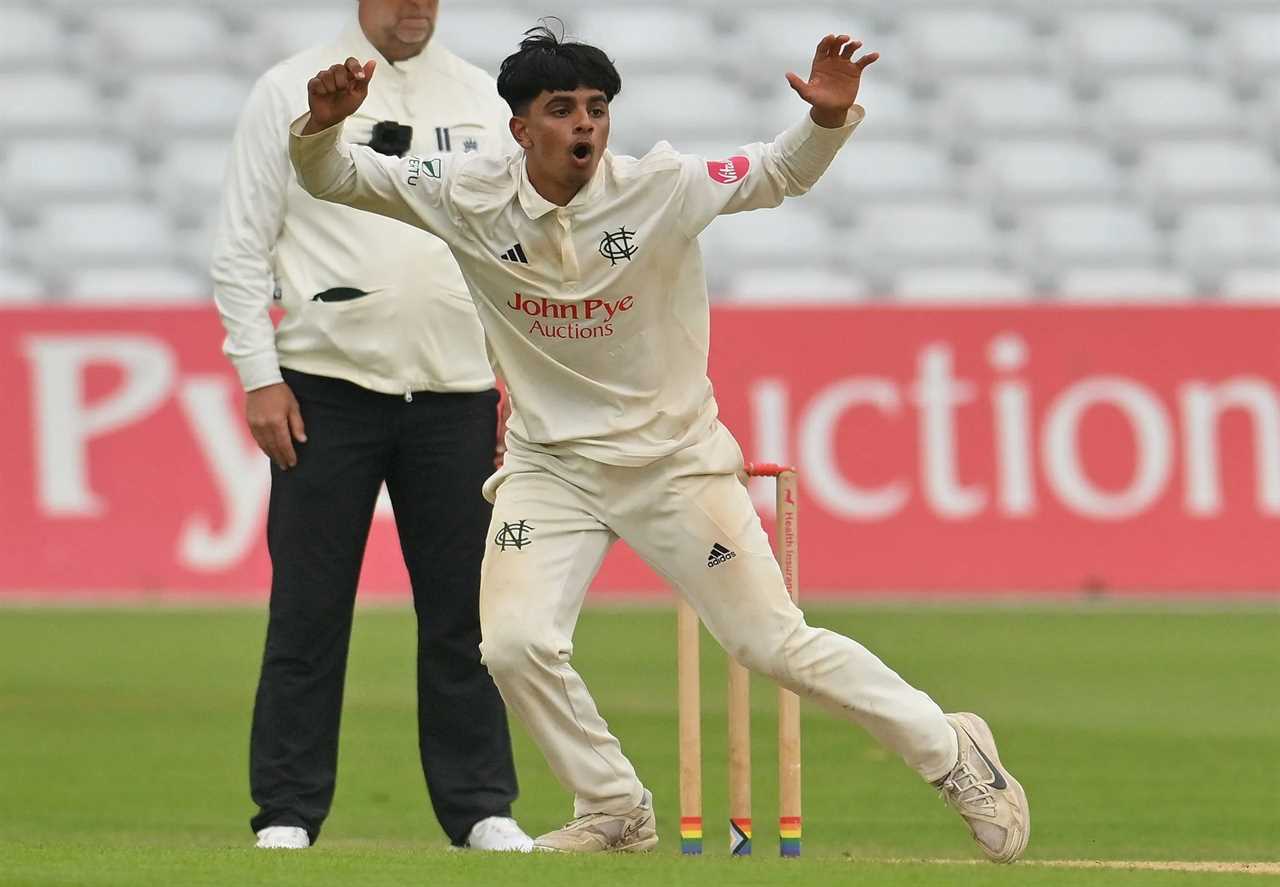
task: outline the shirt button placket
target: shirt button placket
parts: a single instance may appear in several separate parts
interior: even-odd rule
[[[576,285],[580,278],[580,271],[577,257],[573,244],[571,214],[566,208],[556,210],[556,216],[561,229],[561,242],[562,276],[563,282],[568,285]]]

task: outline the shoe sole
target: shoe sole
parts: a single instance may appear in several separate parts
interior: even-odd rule
[[[654,848],[660,842],[656,833],[649,836],[624,845],[607,848],[597,851],[564,849],[534,843],[534,852],[559,853],[635,853],[646,852]]]
[[[1019,840],[1002,854],[996,855],[986,854],[992,861],[1000,863],[1012,863],[1022,856],[1028,844],[1031,828],[1031,821],[1029,806],[1025,791],[1019,782],[1001,761],[992,732],[986,722],[978,715],[966,712],[952,715],[970,734],[972,739],[981,745],[983,750],[1000,768],[1019,802],[1024,815],[1023,826]]]
[[[651,850],[658,846],[658,835],[641,840],[626,844],[619,847],[609,847],[603,850],[565,850],[560,847],[549,847],[543,843],[535,843],[533,851],[543,854],[642,854]]]
[[[657,845],[659,840],[656,834],[630,844],[618,848],[614,848],[609,852],[626,852],[630,853],[645,852],[649,851]]]

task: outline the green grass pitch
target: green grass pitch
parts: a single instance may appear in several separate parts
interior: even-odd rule
[[[412,618],[406,608],[368,608],[358,612],[349,671],[337,798],[319,845],[302,855],[252,851],[246,781],[248,722],[265,623],[264,609],[2,609],[0,617],[0,885],[448,885],[460,884],[615,885],[814,884],[903,885],[1189,885],[1269,882],[1279,866],[1252,866],[1253,872],[1065,867],[1043,863],[1062,860],[1263,862],[1280,860],[1280,608],[1270,605],[1217,609],[1158,605],[808,607],[811,622],[854,635],[947,708],[977,710],[992,723],[1005,761],[1029,790],[1034,830],[1026,864],[1004,868],[981,863],[960,821],[918,779],[855,728],[810,707],[804,713],[804,858],[776,860],[776,769],[772,686],[754,681],[754,859],[726,859],[724,655],[703,638],[705,857],[679,857],[673,614],[669,608],[589,608],[579,625],[575,661],[656,799],[662,844],[649,856],[620,858],[514,857],[450,853],[428,807],[415,749]],[[570,815],[570,802],[520,728],[514,725],[522,791],[515,813],[531,833],[555,828]]]

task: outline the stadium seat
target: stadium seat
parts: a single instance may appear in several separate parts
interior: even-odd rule
[[[628,78],[653,72],[669,73],[673,67],[688,68],[692,60],[699,60],[709,70],[721,56],[712,51],[718,41],[711,19],[705,12],[676,5],[644,4],[618,7],[583,6],[578,13],[568,18],[569,34],[582,40],[602,47],[614,61],[629,88]]]
[[[126,98],[119,104],[119,117],[116,128],[120,135],[133,137],[138,144],[156,148],[162,147],[164,143],[156,140],[156,131],[167,133],[169,141],[191,135],[218,134],[229,137],[242,110],[251,85],[249,81],[226,75],[206,72],[167,74],[146,73],[132,80],[128,86]]]
[[[255,78],[275,64],[306,49],[332,41],[347,27],[356,23],[354,4],[323,5],[318,4],[281,7],[274,4],[256,3],[246,0],[253,13],[248,32],[241,40],[236,54],[245,71],[251,78]],[[449,16],[441,16],[442,26]]]
[[[853,209],[862,201],[882,202],[893,199],[939,199],[955,194],[959,184],[946,155],[940,147],[917,141],[896,141],[862,140],[857,135],[837,156],[822,182],[813,190],[814,198],[829,204],[834,203]]]
[[[204,213],[200,215],[193,227],[186,228],[176,233],[176,247],[174,255],[185,267],[198,270],[203,273],[209,268],[216,229],[219,206],[212,203]]]
[[[791,266],[798,265],[811,267],[834,263],[838,257],[837,243],[831,226],[819,211],[809,204],[791,201],[777,208],[719,216],[703,233],[700,239],[711,270],[718,274],[745,267]]]
[[[907,56],[907,66],[924,86],[959,73],[1030,71],[1042,66],[1043,54],[1027,19],[1022,16],[992,9],[930,9],[910,12],[903,17],[901,51]]]
[[[153,174],[154,191],[161,204],[172,211],[187,215],[198,215],[219,204],[230,142],[224,139],[182,140],[167,146]]]
[[[67,39],[58,21],[54,16],[35,8],[6,6],[3,13],[3,25],[0,29],[0,70],[21,70],[31,66],[46,67],[64,57],[67,50]]]
[[[1188,301],[1194,297],[1197,288],[1191,278],[1178,272],[1160,267],[1143,266],[1124,268],[1080,268],[1069,271],[1059,278],[1057,289],[1058,298],[1064,301],[1098,303],[1154,303]]]
[[[1152,207],[1166,209],[1195,201],[1223,200],[1260,201],[1275,200],[1280,194],[1280,175],[1273,160],[1260,145],[1242,140],[1172,140],[1148,144],[1141,154],[1136,180],[1139,192]]]
[[[1055,271],[1079,265],[1130,265],[1160,262],[1166,258],[1167,249],[1161,236],[1148,216],[1132,205],[1113,203],[1080,203],[1037,208],[1027,212],[1020,230],[1022,239],[1022,266],[1029,271]]]
[[[153,70],[195,69],[220,65],[228,60],[228,35],[222,19],[211,9],[187,5],[150,5],[97,8],[89,19],[90,32],[80,53],[85,63],[107,80],[118,81],[141,69]]]
[[[884,50],[884,39],[857,10],[832,4],[818,3],[781,8],[776,4],[743,18],[740,30],[733,34],[730,44],[733,58],[742,77],[767,87],[785,86],[784,74],[790,70],[805,75],[817,41],[821,36],[839,29],[864,42],[867,51]],[[877,62],[876,73],[881,75],[882,69]]]
[[[869,76],[859,93],[858,102],[866,111],[866,117],[857,130],[856,140],[858,144],[873,139],[919,139],[927,132],[929,122],[920,105],[903,85],[887,80],[872,80]],[[800,121],[809,112],[809,107],[784,82],[761,102],[757,112],[772,134],[780,132]]]
[[[1221,22],[1217,56],[1220,65],[1242,85],[1250,85],[1262,77],[1280,75],[1280,13],[1274,7],[1270,10],[1228,16]]]
[[[45,287],[37,277],[28,273],[0,265],[0,304],[8,306],[22,306],[38,304],[46,300]]]
[[[820,269],[801,267],[778,267],[739,272],[728,277],[721,301],[739,305],[747,304],[787,306],[798,305],[841,304],[863,301],[870,295],[869,286],[862,279],[846,274]]]
[[[0,137],[8,139],[23,136],[47,136],[51,133],[64,131],[73,125],[79,134],[92,134],[99,131],[106,116],[104,105],[92,81],[68,74],[47,72],[0,73],[0,94],[6,98],[0,104]]]
[[[935,303],[981,305],[1027,302],[1033,298],[1035,289],[1029,278],[1023,275],[980,266],[943,267],[908,270],[895,275],[892,288],[894,299],[904,303]]]
[[[1076,13],[1065,19],[1057,48],[1057,65],[1066,76],[1084,82],[1095,82],[1115,74],[1147,72],[1185,72],[1196,68],[1200,53],[1188,27],[1171,13],[1131,6],[1117,8]]]
[[[505,7],[474,7],[469,3],[442,4],[437,35],[443,45],[456,54],[496,76],[501,61],[517,49],[524,32],[537,24],[537,16],[545,13],[521,12]]]
[[[1085,132],[1086,122],[1081,106],[1065,83],[1047,76],[1010,76],[982,75],[946,78],[942,85],[935,125],[939,137],[951,141],[994,136],[1071,136]]]
[[[121,265],[165,259],[172,255],[175,243],[168,217],[159,208],[136,202],[104,202],[88,204],[58,203],[40,212],[35,227],[24,232],[20,240],[24,254],[37,268],[66,270],[89,265]]]
[[[1004,255],[1005,248],[990,216],[972,205],[951,203],[896,203],[865,208],[857,228],[845,239],[848,245],[844,252],[854,268],[883,273],[940,265],[988,265]]]
[[[658,141],[665,140],[676,145],[713,139],[730,144],[745,144],[775,135],[758,115],[748,96],[732,84],[708,75],[660,75],[650,74],[626,86],[614,103],[612,129],[625,153],[644,154]]]
[[[1103,148],[1084,140],[1023,139],[993,142],[980,149],[978,161],[970,183],[976,197],[1001,206],[1015,206],[1021,203],[1051,200],[1100,200],[1113,198],[1123,190],[1123,179],[1114,161]]]
[[[1153,138],[1181,136],[1235,136],[1247,133],[1248,119],[1239,103],[1226,88],[1204,78],[1203,73],[1170,75],[1145,75],[1116,79],[1108,83],[1096,112],[1096,132],[1103,139],[1120,145],[1134,145]]]
[[[9,208],[37,208],[58,200],[111,199],[137,196],[142,189],[143,175],[133,149],[127,143],[85,138],[63,138],[59,139],[28,139],[11,143],[0,162],[0,201]]]
[[[1260,304],[1280,306],[1280,266],[1257,268],[1245,268],[1234,270],[1226,275],[1220,288],[1221,297],[1229,302]]]
[[[65,295],[71,301],[82,304],[121,306],[136,304],[176,304],[196,302],[211,302],[211,283],[192,273],[165,265],[153,266],[90,268],[77,268],[65,281]]]
[[[1175,239],[1177,263],[1192,273],[1203,275],[1218,275],[1236,266],[1274,263],[1280,258],[1280,205],[1204,205],[1189,208],[1184,215]]]

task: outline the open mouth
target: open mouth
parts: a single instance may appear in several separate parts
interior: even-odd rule
[[[580,161],[586,161],[593,155],[593,146],[588,142],[581,142],[574,145],[571,151],[572,155]]]

